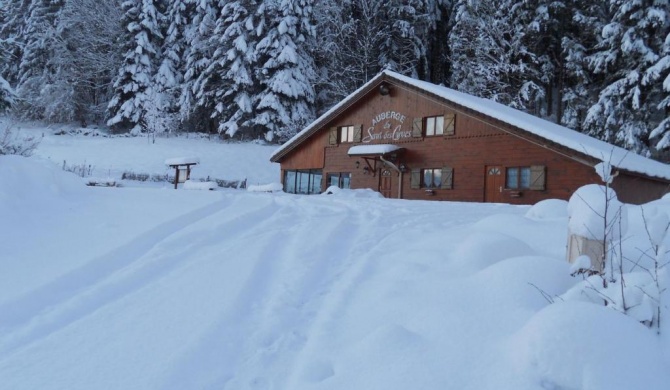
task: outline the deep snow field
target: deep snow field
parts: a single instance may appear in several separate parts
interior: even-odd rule
[[[210,191],[173,190],[170,185],[124,182],[122,187],[86,187],[84,179],[62,169],[62,160],[90,164],[104,171],[93,175],[118,177],[123,170],[165,174],[164,159],[185,156],[201,158],[193,176],[248,180],[255,185],[279,181],[279,167],[268,160],[275,147],[253,144],[226,144],[199,139],[170,138],[148,143],[146,138],[108,138],[52,134],[55,130],[31,125],[23,134],[46,134],[34,157],[0,156],[0,389],[384,389],[504,389],[589,390],[670,389],[670,293],[662,295],[662,334],[611,308],[588,292],[581,277],[572,277],[565,257],[567,234],[567,201],[546,201],[534,206],[393,200],[380,198],[372,190],[340,191],[330,195],[303,196],[229,189]],[[637,259],[649,246],[639,206],[627,206],[629,227],[623,242],[624,252]],[[646,204],[646,210],[670,213],[670,198]],[[645,277],[639,267],[630,267],[631,290]]]

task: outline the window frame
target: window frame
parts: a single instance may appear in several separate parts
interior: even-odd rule
[[[298,169],[296,170],[284,170],[284,179],[283,188],[284,192],[292,194],[308,195],[315,194],[320,194],[322,190],[321,189],[323,177],[322,169]]]
[[[351,189],[351,179],[352,175],[351,172],[329,172],[326,176],[327,185],[329,186],[333,185],[337,185],[338,188],[345,189]],[[337,179],[337,184],[333,184],[331,179]],[[344,185],[347,184],[347,186]]]
[[[531,166],[515,166],[513,167],[505,167],[505,189],[518,191],[521,190],[531,190]],[[511,177],[515,177],[514,183],[511,183]],[[510,172],[517,172],[513,174]],[[523,182],[525,177],[525,183]]]
[[[445,120],[444,115],[438,115],[434,116],[424,117],[424,133],[426,137],[435,137],[444,136],[444,122]]]
[[[343,143],[354,143],[355,133],[355,126],[353,125],[345,125],[347,126],[342,126],[338,127],[338,143],[342,144]]]
[[[437,189],[441,189],[442,185],[442,180],[443,168],[422,168],[420,171],[420,188],[426,189],[430,189],[434,190]],[[431,185],[427,185],[426,180],[426,172],[430,172],[431,181]],[[439,171],[438,181],[436,183],[436,178],[435,173]]]

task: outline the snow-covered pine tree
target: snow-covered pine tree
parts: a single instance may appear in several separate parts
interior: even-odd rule
[[[382,31],[383,38],[380,54],[381,58],[380,63],[383,68],[387,68],[412,77],[441,83],[447,81],[445,75],[449,73],[448,54],[449,47],[447,41],[448,33],[452,26],[453,0],[393,0],[389,2],[382,2],[383,18],[386,26]]]
[[[562,71],[559,76],[559,83],[562,87],[557,87],[561,92],[561,102],[560,111],[556,114],[560,119],[560,123],[568,127],[583,132],[583,124],[588,108],[597,102],[598,84],[603,78],[593,74],[589,69],[587,58],[597,45],[600,40],[600,33],[603,27],[608,21],[609,14],[607,10],[607,5],[602,2],[594,2],[587,0],[570,0],[568,8],[572,13],[568,28],[563,29],[561,45],[562,49]]]
[[[537,100],[534,108],[535,114],[557,122],[561,115],[561,101],[563,73],[562,39],[569,27],[571,11],[564,0],[533,0],[527,2],[526,11],[528,15],[529,24],[525,29],[528,45],[528,49],[533,52],[537,60],[536,66],[538,79],[537,84],[543,89],[542,98]]]
[[[212,132],[215,127],[209,117],[215,105],[205,105],[203,100],[197,95],[198,89],[195,85],[201,72],[209,66],[212,55],[216,49],[212,44],[211,38],[219,15],[218,0],[185,0],[188,13],[188,22],[184,30],[184,39],[188,44],[185,49],[184,56],[183,80],[179,98],[180,116],[184,127],[189,131],[195,131]]]
[[[453,0],[428,0],[394,1],[390,3],[380,0],[323,0],[315,10],[317,33],[315,46],[312,50],[317,68],[317,80],[316,84],[318,112],[323,112],[373,77],[384,67],[437,83],[447,84],[450,71],[449,48],[446,42],[450,30],[453,26]]]
[[[373,77],[382,69],[380,63],[380,49],[386,37],[385,33],[388,29],[383,10],[383,0],[324,0],[315,10],[315,18],[318,24],[315,45],[312,49],[318,76],[315,87],[318,92],[319,112],[324,111],[348,95]]]
[[[218,132],[230,137],[248,135],[253,137],[255,134],[250,133],[251,127],[245,123],[250,120],[253,109],[251,99],[254,87],[253,68],[255,60],[256,31],[253,20],[259,5],[253,0],[225,1],[212,38],[216,40],[214,44],[217,48],[213,54],[211,63],[201,74],[202,82],[196,83],[200,90],[199,95],[212,100],[215,104],[211,117],[218,125]]]
[[[315,76],[315,66],[311,54],[305,49],[310,46],[307,42],[313,38],[315,33],[312,9],[313,0],[269,0],[260,5],[257,11],[259,22],[256,27],[261,37],[256,47],[257,65],[255,74],[259,87],[259,92],[252,98],[255,112],[248,124],[264,131],[267,140],[281,142],[287,140],[315,118],[313,107],[315,93],[313,87]]]
[[[50,64],[59,45],[56,32],[57,22],[64,3],[63,0],[32,0],[29,6],[26,24],[23,30],[24,42],[21,59],[18,69],[18,80],[16,91],[19,98],[16,108],[18,114],[24,117],[34,119],[43,119],[46,106],[52,103],[48,91],[48,86],[53,85],[53,80],[58,68]]]
[[[0,113],[1,113],[8,109],[13,104],[14,100],[14,92],[9,83],[0,75]]]
[[[585,122],[585,126],[589,134],[609,142],[614,143],[641,154],[650,155],[653,145],[650,140],[651,133],[667,118],[666,106],[659,104],[663,99],[663,72],[656,72],[654,68],[661,58],[670,26],[670,4],[665,0],[610,0],[611,21],[602,28],[602,41],[594,54],[589,57],[590,66],[595,73],[604,77],[605,86],[600,92],[598,102],[589,109]],[[660,137],[662,131],[653,134]]]
[[[161,52],[161,61],[155,76],[156,101],[152,109],[164,115],[166,120],[160,128],[164,131],[175,131],[178,124],[177,120],[179,109],[178,100],[180,96],[185,64],[183,58],[188,46],[185,37],[186,29],[195,8],[194,4],[188,0],[174,0],[169,2],[162,25],[164,40]]]
[[[126,0],[122,5],[124,12],[122,23],[127,26],[128,36],[125,43],[126,53],[122,65],[114,82],[115,94],[108,105],[109,119],[106,124],[116,129],[127,131],[135,135],[147,130],[146,114],[147,110],[145,106],[146,100],[153,96],[153,80],[159,57],[158,49],[162,44],[163,37],[161,33],[159,24],[163,16],[159,11],[160,0]]]
[[[5,31],[5,27],[8,23],[9,13],[9,4],[7,4],[7,0],[0,0],[0,77],[7,72],[8,67],[9,69],[8,63],[10,60],[10,55],[11,51],[9,48],[8,36],[8,31]]]
[[[317,34],[313,42],[314,46],[310,49],[314,54],[314,58],[317,76],[315,83],[317,106],[317,113],[323,113],[354,90],[348,85],[350,81],[341,76],[346,71],[343,67],[351,68],[351,64],[347,64],[339,58],[344,54],[341,45],[345,39],[346,31],[344,25],[343,9],[348,1],[330,0],[323,0],[314,10]],[[353,51],[358,48],[352,47],[348,49]]]
[[[416,78],[423,76],[427,73],[426,64],[426,33],[430,26],[430,21],[426,12],[428,6],[424,0],[393,0],[386,2],[384,9],[387,22],[383,31],[384,38],[382,42],[379,61],[382,68],[389,69],[408,76]]]
[[[7,43],[6,44],[7,39],[3,34],[3,29],[0,27],[0,65],[0,90],[0,113],[1,113],[8,109],[12,103],[13,91],[9,83],[4,79],[3,74],[8,70],[7,62],[9,62],[10,54]],[[6,2],[6,0],[0,0],[0,26],[6,25],[8,16],[9,6]]]
[[[19,68],[23,50],[25,36],[24,31],[27,26],[26,22],[29,15],[29,7],[32,0],[0,0],[0,16],[2,19],[0,22],[0,76],[4,77],[6,81],[15,86],[18,82]]]
[[[83,125],[90,123],[104,123],[106,107],[112,95],[111,82],[118,71],[123,57],[118,44],[124,31],[119,21],[123,14],[120,7],[120,0],[103,1],[95,0],[67,0],[62,9],[56,28],[58,45],[51,62],[57,71],[53,78],[52,84],[45,86],[44,97],[53,102],[46,107],[45,117],[51,120],[76,120]],[[105,19],[99,16],[106,15]]]
[[[511,0],[484,0],[477,2],[459,0],[456,13],[456,23],[449,38],[449,43],[452,54],[452,87],[473,95],[486,98],[520,109],[533,108],[537,101],[543,97],[543,88],[538,84],[539,74],[537,67],[537,57],[528,46],[527,27],[530,23],[528,8],[524,4]]]
[[[195,104],[209,116],[209,120],[220,132],[220,123],[227,121],[228,111],[229,107],[224,107],[219,99],[228,89],[228,82],[223,79],[227,69],[227,61],[228,49],[232,43],[228,41],[225,35],[227,27],[232,23],[239,23],[239,18],[245,18],[249,11],[238,1],[219,0],[216,4],[217,16],[214,22],[214,27],[207,38],[205,45],[210,53],[206,66],[197,75],[193,83],[192,89],[196,98]]]
[[[427,74],[421,78],[436,84],[441,84],[448,85],[451,73],[450,50],[448,38],[453,27],[455,14],[455,0],[426,0],[427,6],[426,16],[428,17],[428,28],[425,34],[422,38],[426,41],[426,60]],[[418,74],[421,75],[420,69]]]
[[[662,89],[661,95],[662,99],[656,107],[662,118],[656,127],[652,131],[650,135],[653,147],[658,150],[666,150],[670,149],[670,27],[670,15],[666,14],[666,28],[665,37],[659,58],[653,65],[646,70],[643,79],[643,83],[660,85]]]

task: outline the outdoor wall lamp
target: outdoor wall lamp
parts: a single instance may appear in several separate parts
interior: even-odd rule
[[[357,160],[355,163],[356,170],[357,169],[359,169],[360,165],[360,161]]]
[[[389,95],[390,93],[390,86],[386,83],[382,83],[379,87],[379,91],[380,95],[385,96]]]
[[[407,171],[407,166],[403,163],[401,163],[398,168],[402,173],[403,171],[403,173]]]
[[[364,167],[363,169],[363,173],[366,175],[369,174],[369,169],[368,167]]]

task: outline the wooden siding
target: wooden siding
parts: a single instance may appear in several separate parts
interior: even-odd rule
[[[640,204],[648,202],[652,200],[658,199],[670,191],[670,184],[660,181],[650,180],[639,176],[626,173],[621,173],[613,180],[612,188],[616,191],[618,199],[627,203]]]
[[[281,162],[282,173],[284,170],[303,169],[320,169],[324,167],[324,147],[328,142],[328,133],[327,129],[324,129],[310,138],[306,140],[296,149],[286,156]]]

